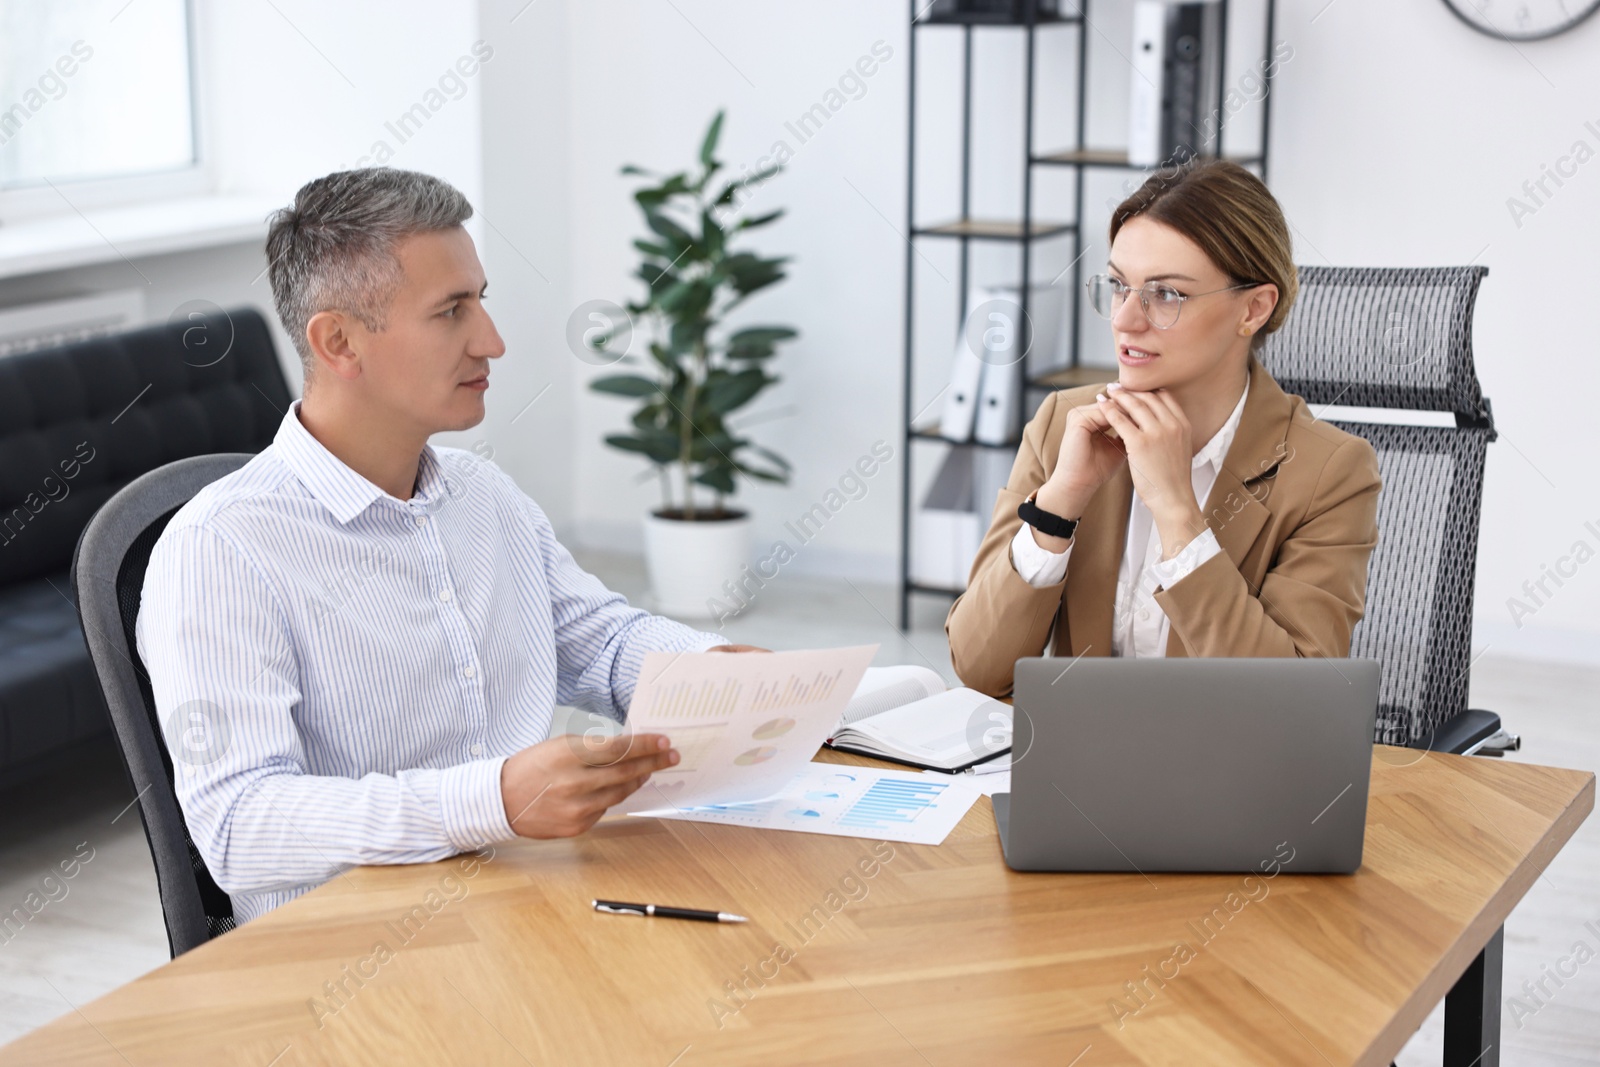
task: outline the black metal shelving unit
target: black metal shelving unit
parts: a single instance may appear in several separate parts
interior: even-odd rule
[[[919,440],[942,442],[950,447],[1014,451],[1020,443],[950,442],[933,430],[913,428],[915,269],[918,240],[954,240],[959,242],[958,331],[966,322],[971,242],[980,240],[1017,245],[1020,262],[1020,303],[1026,410],[1034,410],[1028,400],[1043,392],[1104,379],[1105,368],[1085,368],[1080,358],[1082,287],[1076,282],[1083,241],[1079,223],[1083,217],[1085,172],[1096,169],[1147,171],[1155,169],[1129,165],[1126,150],[1094,148],[1085,144],[1088,92],[1088,47],[1091,0],[1079,0],[1076,13],[1041,13],[1041,0],[1016,0],[1017,16],[987,13],[927,13],[929,0],[910,0],[907,180],[907,241],[905,283],[902,430],[902,454],[906,459],[902,482],[899,623],[901,631],[909,630],[911,596],[923,593],[953,598],[963,590],[929,585],[912,581],[913,443]],[[1021,217],[1013,220],[973,219],[971,212],[973,93],[973,37],[976,31],[1025,34],[1022,188]],[[918,225],[916,208],[916,160],[918,39],[921,32],[957,32],[962,34],[962,95],[960,217],[933,225]],[[1031,374],[1032,349],[1027,312],[1031,294],[1032,252],[1036,242],[1070,238],[1073,276],[1064,324],[1069,338],[1067,365],[1044,374]],[[1075,35],[1077,95],[1074,145],[1043,154],[1034,150],[1038,37],[1057,28]],[[1034,168],[1061,167],[1074,169],[1074,211],[1069,221],[1043,222],[1035,218]],[[1241,165],[1257,167],[1266,180],[1274,68],[1264,62],[1260,144],[1256,154],[1227,156]],[[1221,52],[1215,114],[1222,116],[1229,84],[1226,49],[1229,31],[1229,0],[1216,0],[1220,7]],[[1276,0],[1265,0],[1264,61],[1272,59]],[[1217,146],[1222,146],[1222,123],[1218,123]],[[1064,9],[1073,0],[1059,0]]]

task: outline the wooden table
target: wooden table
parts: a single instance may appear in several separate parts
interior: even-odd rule
[[[940,848],[672,821],[615,819],[579,839],[500,845],[488,859],[356,870],[1,1049],[1,1064],[376,1064],[777,1064],[802,1063],[917,1064],[1386,1064],[1463,974],[1457,996],[1498,1003],[1498,959],[1472,984],[1513,907],[1594,806],[1594,775],[1585,772],[1377,747],[1363,869],[1353,876],[1096,875],[1016,874],[1003,865],[989,802],[982,800]],[[604,916],[589,909],[594,896],[735,910],[754,919],[742,926]]]

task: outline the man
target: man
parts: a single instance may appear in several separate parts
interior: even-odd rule
[[[554,704],[571,704],[624,721],[643,656],[650,651],[749,650],[632,607],[575,564],[539,507],[493,464],[469,452],[428,446],[433,433],[470,428],[483,420],[491,364],[506,348],[484,306],[486,278],[463,224],[474,209],[453,186],[422,173],[368,167],[310,181],[271,222],[266,248],[276,309],[305,366],[304,399],[290,406],[272,445],[237,472],[205,488],[175,516],[152,552],[136,632],[176,769],[176,792],[196,846],[242,924],[356,864],[427,862],[508,838],[576,836],[679,756],[662,735],[624,735],[597,745],[548,736]]]

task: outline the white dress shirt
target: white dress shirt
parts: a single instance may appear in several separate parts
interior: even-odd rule
[[[429,862],[512,837],[499,787],[505,757],[547,738],[555,704],[575,705],[623,721],[645,652],[704,649],[726,640],[634,608],[573,562],[539,507],[498,467],[468,451],[428,447],[420,457],[418,484],[409,501],[391,497],[336,458],[303,427],[294,404],[269,447],[236,472],[205,488],[173,518],[152,552],[137,623],[137,646],[149,673],[189,832],[215,881],[230,894],[239,923],[260,915],[354,865]]]
[[[1135,492],[1131,505],[1126,541],[1119,568],[1112,628],[1112,655],[1141,658],[1164,657],[1171,624],[1154,596],[1156,590],[1173,586],[1222,550],[1213,532],[1208,527],[1171,559],[1161,560],[1162,546],[1151,512]],[[1011,543],[1012,568],[1031,586],[1041,589],[1058,583],[1065,577],[1072,544],[1059,553],[1044,549],[1033,539],[1032,528],[1024,522]],[[1247,387],[1221,429],[1192,457],[1191,478],[1196,500],[1203,508],[1237,430],[1249,391]]]

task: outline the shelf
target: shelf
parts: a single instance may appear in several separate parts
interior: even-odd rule
[[[1130,164],[1126,149],[1105,149],[1087,148],[1083,149],[1069,149],[1033,156],[1031,162],[1037,165],[1080,166],[1118,169],[1155,170],[1161,165]],[[1261,163],[1260,157],[1253,155],[1228,155],[1223,158],[1242,166]]]
[[[1062,367],[1029,380],[1028,387],[1038,389],[1062,389],[1107,383],[1117,380],[1119,371],[1114,367],[1092,366]]]
[[[908,431],[911,437],[957,446],[982,448],[1009,451],[1015,451],[1021,444],[1020,438],[1013,441],[998,443],[981,442],[976,440],[954,441],[940,435],[937,423],[922,427],[913,427]]]
[[[982,13],[976,12],[922,17],[915,20],[914,26],[954,25],[959,26],[990,26],[1027,28],[1028,22],[1018,21],[1004,14]],[[1035,18],[1034,26],[1062,25],[1075,25],[1082,21],[1078,15],[1046,15]]]
[[[926,593],[947,596],[952,598],[961,596],[966,590],[962,588],[935,586],[909,581],[903,586],[907,592]]]
[[[1024,239],[1023,224],[1016,220],[960,219],[932,226],[915,228],[912,232],[914,236],[931,236],[986,240],[1015,241]],[[1075,229],[1070,222],[1047,222],[1034,220],[1026,237],[1030,240],[1044,239],[1071,232]]]

